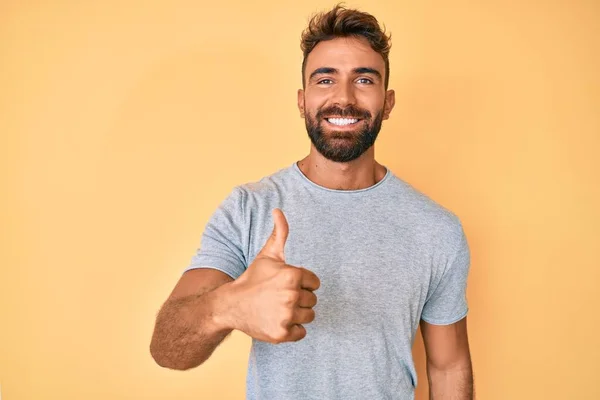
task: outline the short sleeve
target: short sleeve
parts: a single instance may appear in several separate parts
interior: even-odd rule
[[[237,186],[221,203],[210,218],[202,235],[200,245],[185,271],[200,268],[208,268],[220,270],[236,280],[246,270],[245,241],[246,234],[244,212],[244,191]]]
[[[421,318],[428,323],[436,325],[448,325],[456,322],[462,319],[467,315],[468,307],[466,296],[466,290],[468,273],[470,268],[470,252],[468,244],[462,225],[458,224],[459,228],[457,234],[458,240],[454,237],[450,239],[457,245],[451,246],[454,250],[452,255],[437,286],[426,301],[423,309]]]

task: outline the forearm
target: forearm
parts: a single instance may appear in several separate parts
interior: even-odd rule
[[[222,315],[228,312],[227,297],[223,292],[227,288],[222,286],[213,291],[201,294],[197,294],[169,301],[164,304],[157,317],[155,328],[150,347],[150,352],[157,363],[163,367],[180,370],[184,370],[197,367],[209,358],[216,348],[233,329],[221,322],[227,319]]]
[[[450,368],[436,368],[428,364],[427,367],[427,372],[429,380],[429,384],[430,400],[474,400],[473,377],[472,368],[470,360],[455,365]]]

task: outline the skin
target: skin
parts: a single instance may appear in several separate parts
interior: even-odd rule
[[[305,88],[298,90],[298,107],[302,118],[315,119],[319,110],[335,106],[344,109],[350,106],[367,111],[374,117],[380,112],[383,120],[387,120],[395,104],[395,95],[393,90],[386,90],[384,86],[385,63],[382,57],[372,50],[365,39],[347,38],[338,38],[328,41],[320,42],[307,57]],[[324,187],[343,190],[360,189],[372,186],[383,178],[386,172],[385,167],[374,160],[374,145],[356,159],[348,162],[336,162],[327,158],[318,151],[312,142],[309,155],[298,162],[299,168],[310,180]],[[336,139],[332,136],[341,131],[323,119],[318,121],[332,146],[348,146],[351,140]],[[356,135],[367,121],[360,121],[353,131],[343,130],[345,135]],[[335,72],[313,74],[321,68],[330,68]],[[372,70],[378,73],[357,73],[356,68]]]
[[[272,234],[255,260],[236,281],[219,270],[201,269],[185,272],[158,314],[150,347],[150,351],[156,362],[163,367],[182,370],[196,367],[206,361],[222,341],[236,328],[254,338],[275,344],[301,340],[307,335],[303,325],[313,321],[317,297],[315,292],[320,286],[319,278],[306,268],[285,264],[284,249],[288,234],[287,220],[281,210],[273,210],[274,227]],[[298,91],[298,106],[302,117],[315,128],[324,146],[334,153],[351,154],[353,149],[362,148],[360,153],[343,162],[333,160],[320,153],[312,141],[309,155],[298,162],[299,169],[312,181],[324,187],[342,190],[362,189],[374,185],[384,177],[386,169],[374,159],[374,145],[363,149],[365,142],[360,140],[367,131],[376,136],[379,130],[377,119],[387,120],[395,104],[394,90],[386,90],[384,83],[385,66],[382,57],[370,48],[365,39],[338,38],[319,43],[307,57],[305,88]],[[438,326],[420,322],[427,355],[427,367],[431,399],[472,399],[472,375],[466,325],[466,318],[452,325]],[[354,126],[339,128],[324,120],[334,115],[319,115],[332,110],[345,113],[349,110],[364,118]]]
[[[435,400],[444,399],[452,400],[457,399],[474,399],[473,374],[469,348],[467,329],[467,319],[466,317],[456,323],[444,326],[437,326],[421,321],[421,330],[424,341],[427,358],[427,370],[430,398]]]
[[[273,211],[274,227],[273,232],[255,259],[242,275],[234,280],[223,272],[212,269],[197,269],[184,273],[175,288],[159,312],[150,346],[151,355],[159,365],[170,369],[185,370],[199,366],[209,358],[219,344],[234,330],[239,330],[256,339],[274,344],[302,340],[307,333],[303,325],[312,322],[315,317],[313,308],[317,303],[316,291],[320,285],[320,280],[314,273],[302,267],[286,264],[284,250],[289,231],[287,220],[279,208]]]
[[[307,57],[304,88],[298,91],[298,107],[302,118],[315,120],[320,126],[331,147],[347,147],[353,145],[352,139],[335,139],[341,130],[324,119],[316,120],[320,110],[332,108],[366,110],[373,116],[381,113],[383,121],[388,119],[395,103],[395,94],[393,90],[386,90],[384,83],[385,64],[383,58],[371,48],[366,39],[349,37],[320,42]],[[421,329],[427,356],[427,367],[431,399],[473,399],[473,381],[466,318],[453,324],[442,326],[429,324],[421,320]],[[322,186],[342,190],[362,189],[374,185],[385,176],[385,168],[375,160],[374,145],[355,159],[347,162],[337,162],[320,153],[313,142],[309,155],[298,163],[301,170],[309,179]],[[349,137],[360,135],[362,120],[352,130],[344,129],[343,133]]]

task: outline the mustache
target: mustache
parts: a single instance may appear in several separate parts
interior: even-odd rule
[[[371,113],[367,110],[361,109],[353,105],[349,105],[348,107],[342,108],[338,106],[333,106],[321,109],[317,112],[316,116],[318,120],[322,119],[325,115],[335,115],[344,118],[371,119]]]

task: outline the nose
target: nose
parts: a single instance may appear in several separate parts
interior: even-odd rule
[[[337,104],[342,108],[348,105],[354,105],[356,101],[354,90],[354,86],[352,82],[342,83],[340,82],[336,87],[335,97],[333,102]]]

